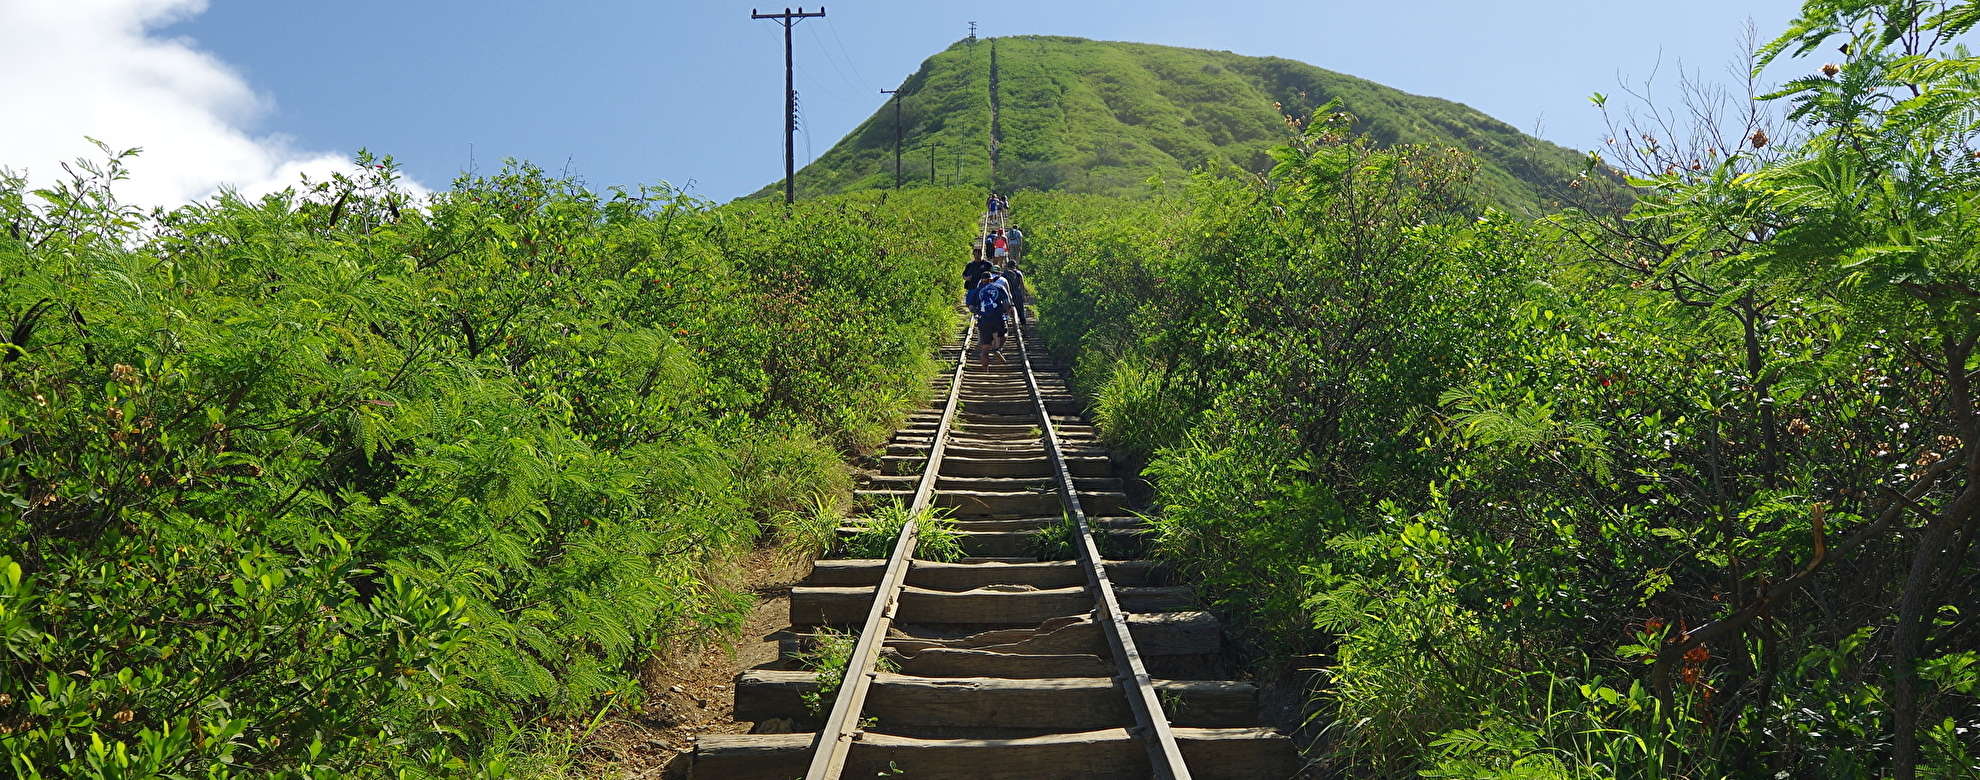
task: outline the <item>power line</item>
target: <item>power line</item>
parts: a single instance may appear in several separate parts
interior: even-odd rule
[[[902,185],[902,142],[901,89],[888,90],[882,88],[881,94],[891,94],[895,110],[895,189],[900,189]]]
[[[862,88],[868,87],[849,52],[844,45],[842,39],[837,32],[835,24],[827,18],[826,23],[847,63],[849,69],[853,71],[855,78],[859,80]]]
[[[782,14],[762,14],[752,9],[752,19],[775,19],[784,29],[785,81],[786,85],[785,128],[785,185],[787,206],[795,202],[794,176],[795,172],[795,156],[794,137],[796,129],[796,95],[794,80],[791,31],[795,24],[805,18],[825,17],[825,9],[821,6],[816,13],[805,13],[801,6],[795,13],[787,7]]]
[[[845,85],[851,88],[863,90],[864,84],[855,85],[852,79],[848,78],[843,70],[837,65],[837,60],[823,41],[821,36],[818,36],[814,27],[810,31],[815,43],[826,58],[829,64]]]

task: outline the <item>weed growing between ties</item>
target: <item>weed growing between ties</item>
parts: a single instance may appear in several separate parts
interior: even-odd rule
[[[845,673],[850,667],[851,658],[859,637],[859,631],[820,628],[812,636],[808,647],[798,654],[796,660],[802,668],[817,672],[817,688],[799,695],[813,719],[823,720],[828,716],[843,683]],[[899,666],[892,658],[882,655],[876,659],[875,667],[879,672],[899,672]],[[869,728],[876,722],[871,719],[862,719],[862,728]]]
[[[1076,542],[1079,531],[1076,521],[1069,514],[1065,514],[1055,523],[1031,531],[1027,540],[1027,549],[1033,553],[1039,561],[1075,560],[1078,556]]]
[[[942,562],[958,561],[965,557],[961,545],[961,534],[946,508],[933,507],[917,513],[911,512],[897,501],[889,501],[876,507],[865,517],[857,521],[858,532],[844,540],[841,548],[845,557],[857,559],[885,559],[890,557],[903,529],[911,518],[917,525],[916,549],[913,554],[918,559]]]
[[[817,672],[817,689],[802,693],[801,697],[811,717],[822,720],[827,717],[841,685],[857,640],[857,631],[820,628],[811,637],[810,647],[800,652],[797,658],[800,667]]]
[[[1041,561],[1076,560],[1080,557],[1078,541],[1080,533],[1078,523],[1070,514],[1063,514],[1058,521],[1030,532],[1026,547]],[[1093,536],[1096,548],[1103,560],[1127,559],[1141,557],[1118,540],[1115,534],[1099,529]]]
[[[8,320],[0,357],[0,437],[11,509],[0,521],[0,717],[0,752],[18,777],[177,776],[501,775],[522,755],[535,763],[599,720],[641,703],[635,673],[656,650],[735,631],[751,601],[721,585],[769,524],[814,547],[806,516],[851,487],[842,453],[880,441],[935,373],[930,353],[953,333],[954,280],[936,248],[964,240],[973,197],[939,191],[841,198],[796,208],[747,203],[716,207],[663,187],[599,194],[521,163],[418,202],[397,187],[390,161],[360,157],[366,171],[251,201],[231,194],[169,212],[142,213],[115,200],[125,154],[33,193],[18,177],[0,180],[0,311]]]

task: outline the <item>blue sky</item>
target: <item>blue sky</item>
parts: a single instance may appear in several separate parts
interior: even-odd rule
[[[139,18],[125,36],[89,45],[165,48],[239,82],[248,95],[200,92],[192,98],[233,136],[272,151],[242,178],[279,178],[302,161],[347,156],[361,147],[396,156],[414,180],[441,188],[474,158],[485,169],[510,156],[579,175],[595,187],[666,181],[723,201],[777,180],[781,173],[781,32],[776,23],[750,20],[751,3],[722,0],[613,0],[444,2],[436,0],[93,0],[93,4]],[[1674,88],[1679,66],[1724,81],[1749,18],[1765,37],[1782,30],[1799,3],[1761,0],[1739,4],[1685,0],[1658,2],[1269,2],[1249,0],[1120,3],[1017,0],[977,3],[860,0],[827,4],[828,17],[801,22],[796,31],[797,77],[807,134],[798,139],[799,164],[819,154],[883,103],[882,94],[977,22],[980,35],[1053,34],[1195,47],[1292,58],[1414,92],[1463,102],[1563,145],[1585,149],[1600,145],[1604,126],[1586,98],[1660,71],[1659,84]],[[43,117],[98,106],[92,117],[48,124],[52,130],[81,130],[119,146],[166,147],[167,126],[112,94],[84,99],[64,98],[34,106]],[[50,171],[47,145],[12,143],[0,127],[0,165]],[[0,18],[43,10],[52,0],[0,0]]]

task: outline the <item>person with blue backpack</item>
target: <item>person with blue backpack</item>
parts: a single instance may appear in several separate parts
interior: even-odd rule
[[[994,272],[986,271],[979,275],[976,286],[969,291],[966,303],[976,321],[978,334],[977,341],[980,348],[980,365],[987,367],[990,354],[995,351],[999,360],[1003,360],[1001,350],[1005,343],[1006,329],[1006,316],[1012,311],[1012,301],[1009,288]]]

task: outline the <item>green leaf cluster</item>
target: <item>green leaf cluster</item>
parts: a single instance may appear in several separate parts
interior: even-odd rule
[[[1980,705],[1970,686],[1980,565],[1973,347],[1980,339],[1971,271],[1976,134],[1971,57],[1947,41],[1970,27],[1970,3],[1815,2],[1773,52],[1846,39],[1847,61],[1781,91],[1805,132],[1779,148],[1762,135],[1699,166],[1637,172],[1634,210],[1519,221],[1479,203],[1476,161],[1446,149],[1369,144],[1348,114],[1323,105],[1263,176],[1207,171],[1146,201],[1050,194],[1021,196],[1042,324],[1117,447],[1146,461],[1161,505],[1158,547],[1262,650],[1315,657],[1325,673],[1314,692],[1336,764],[1367,776],[1588,777],[1966,776],[1980,765]]]
[[[954,283],[941,249],[965,245],[974,197],[955,191],[849,196],[786,210],[757,202],[718,208],[663,186],[600,193],[518,162],[422,200],[398,185],[391,160],[360,156],[362,171],[253,200],[230,193],[182,209],[145,213],[114,198],[130,153],[118,153],[48,190],[0,177],[0,313],[8,332],[0,367],[0,573],[0,752],[15,777],[501,775],[560,723],[640,701],[637,673],[657,650],[728,636],[748,614],[749,598],[731,588],[739,558],[775,528],[778,513],[851,488],[841,454],[880,441],[933,375],[931,352],[953,329]]]

